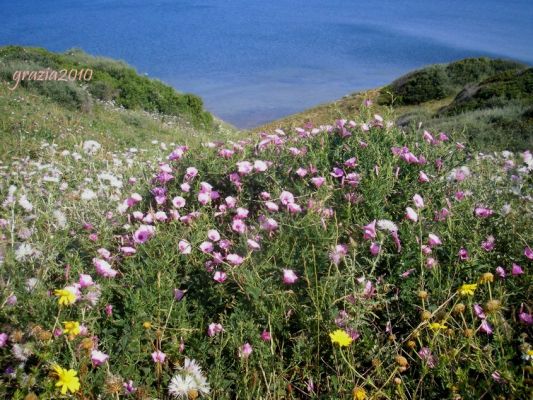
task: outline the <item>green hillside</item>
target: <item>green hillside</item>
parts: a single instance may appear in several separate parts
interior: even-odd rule
[[[446,64],[429,66],[404,75],[385,87],[349,95],[332,103],[322,105],[254,129],[253,131],[283,127],[292,127],[302,125],[309,121],[320,124],[350,113],[356,113],[365,99],[373,100],[377,111],[392,111],[399,126],[407,130],[412,130],[420,126],[430,130],[440,129],[453,134],[461,140],[467,141],[480,150],[525,150],[533,147],[533,98],[532,69],[522,64],[512,61],[483,58],[473,58]]]

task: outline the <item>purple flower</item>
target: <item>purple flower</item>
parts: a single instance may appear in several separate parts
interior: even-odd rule
[[[528,325],[532,325],[533,323],[533,317],[531,314],[524,311],[524,305],[522,304],[520,309],[519,316],[520,321],[524,324]]]
[[[243,263],[244,259],[240,256],[236,254],[229,254],[226,256],[226,260],[229,264],[234,265],[239,265]]]
[[[513,263],[512,268],[511,274],[514,276],[518,276],[523,274],[524,272],[521,266],[517,264]]]
[[[173,292],[174,294],[174,299],[177,301],[181,301],[183,298],[186,292],[186,290],[182,290],[178,288],[175,288]]]
[[[533,260],[533,250],[529,247],[525,247],[524,250],[524,254],[528,259]]]
[[[135,393],[137,389],[134,385],[133,381],[132,380],[128,380],[128,381],[123,383],[124,390],[127,395]]]
[[[334,250],[330,252],[329,257],[332,262],[337,266],[340,262],[342,258],[344,258],[347,253],[348,250],[347,245],[342,244],[340,245],[335,246]]]
[[[424,201],[422,197],[418,194],[415,194],[413,197],[413,201],[416,207],[419,208],[419,209],[424,207]]]
[[[493,213],[493,212],[490,208],[482,207],[476,207],[474,211],[475,216],[479,218],[486,218],[490,217]]]

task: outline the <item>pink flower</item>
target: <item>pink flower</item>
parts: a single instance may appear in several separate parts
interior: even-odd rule
[[[315,177],[311,179],[311,183],[317,188],[321,187],[324,183],[325,182],[325,178],[323,177]]]
[[[247,239],[247,243],[248,247],[252,250],[260,250],[261,247],[259,243],[254,240],[250,239]]]
[[[252,346],[247,341],[239,350],[239,357],[244,359],[248,358],[251,354],[253,350]]]
[[[356,157],[352,157],[344,162],[344,166],[348,168],[353,168],[357,166],[357,161]]]
[[[225,272],[221,271],[215,271],[213,278],[216,282],[222,283],[227,279],[227,275]]]
[[[482,241],[482,247],[485,251],[489,252],[493,250],[495,246],[495,240],[494,236],[490,235],[490,237],[489,235],[483,243]]]
[[[498,266],[495,271],[497,276],[503,279],[504,277],[505,279],[506,275],[505,269],[500,266]]]
[[[488,323],[486,319],[483,319],[479,328],[480,331],[487,334],[487,335],[491,335],[493,332],[493,330],[489,323]]]
[[[105,311],[107,316],[109,317],[112,316],[113,310],[113,306],[111,304],[107,304],[105,307]]]
[[[461,248],[458,253],[460,260],[464,261],[468,260],[469,257],[468,252],[465,248]]]
[[[91,276],[87,274],[80,274],[79,280],[78,282],[81,288],[85,288],[94,285],[94,283]]]
[[[273,212],[277,212],[279,209],[278,205],[275,203],[271,201],[267,201],[265,202],[265,206],[269,211]]]
[[[5,347],[7,343],[9,338],[7,334],[5,333],[0,333],[0,348],[1,348]]]
[[[224,330],[223,326],[219,323],[212,323],[208,325],[207,335],[210,337],[212,337],[219,333],[223,332]]]
[[[238,162],[236,163],[238,170],[239,174],[244,175],[246,175],[252,172],[253,168],[253,166],[250,162],[246,161],[241,161],[243,162]]]
[[[375,239],[376,237],[376,220],[373,220],[372,222],[367,225],[363,227],[364,232],[363,237],[366,240]]]
[[[194,167],[189,167],[186,169],[186,173],[184,178],[186,181],[190,181],[194,179],[198,174],[198,169]]]
[[[97,250],[97,252],[103,259],[108,260],[111,258],[111,254],[108,249],[103,248],[101,248]]]
[[[524,272],[521,266],[517,264],[513,263],[512,268],[511,274],[514,276],[518,276],[523,274]]]
[[[528,259],[533,260],[533,250],[529,247],[525,247],[524,250],[524,254]]]
[[[241,234],[245,233],[246,229],[246,224],[241,220],[243,219],[234,219],[232,223],[232,230],[240,234]]]
[[[263,218],[260,218],[261,229],[271,232],[275,231],[278,227],[278,223],[272,218],[267,218],[263,216]]]
[[[299,279],[295,272],[291,269],[283,269],[283,283],[288,285],[293,284]]]
[[[442,245],[442,243],[440,239],[437,235],[430,233],[428,236],[428,242],[430,247],[434,247],[440,245]]]
[[[381,247],[378,243],[374,242],[372,242],[370,246],[370,252],[373,256],[377,256],[380,253]]]
[[[418,220],[418,215],[414,209],[410,207],[407,207],[405,217],[410,220],[414,222],[417,222]]]
[[[363,291],[363,296],[368,299],[374,296],[376,290],[371,281],[369,280],[367,281],[366,281],[364,290]]]
[[[336,265],[340,264],[341,259],[343,259],[347,253],[348,249],[347,245],[346,245],[340,244],[342,245],[337,245],[331,253],[330,251],[329,257],[332,262]]]
[[[132,247],[126,246],[120,248],[121,251],[124,256],[131,256],[135,254],[136,253],[136,249]]]
[[[178,246],[179,252],[185,255],[191,253],[192,249],[191,245],[186,241],[184,240],[180,240]]]
[[[423,347],[419,350],[418,354],[420,358],[426,362],[428,367],[430,368],[434,368],[436,366],[437,362],[436,357],[432,355],[432,354],[431,350],[427,347]]]
[[[144,243],[152,237],[155,233],[155,229],[153,226],[149,225],[141,225],[135,232],[133,236],[133,239],[135,243],[140,244]]]
[[[287,206],[288,211],[293,214],[302,212],[302,207],[295,203],[289,203]]]
[[[519,316],[520,321],[524,324],[528,325],[532,325],[533,323],[533,317],[531,314],[524,311],[524,305],[522,304],[520,309]]]
[[[106,261],[101,259],[93,258],[93,264],[95,267],[98,274],[104,277],[110,278],[114,278],[117,274],[119,272],[111,268],[110,264]]]
[[[295,200],[293,194],[287,191],[282,191],[282,193],[280,195],[280,200],[283,205],[287,205],[293,203],[294,203]]]
[[[428,257],[426,261],[426,266],[428,269],[432,269],[433,268],[437,265],[437,261],[436,259],[432,257]]]
[[[485,312],[484,314],[483,308],[477,303],[473,305],[474,312],[477,317],[481,319],[485,319],[486,317]]]
[[[238,207],[236,211],[236,216],[235,214],[234,218],[239,219],[245,219],[247,218],[249,214],[249,210],[245,209],[246,208]]]
[[[207,235],[210,240],[214,242],[218,242],[220,239],[220,235],[218,231],[214,229],[210,229],[212,230],[209,230]]]
[[[236,254],[229,254],[226,256],[226,260],[229,264],[234,265],[238,265],[242,264],[244,260],[243,257],[240,256]]]
[[[172,203],[175,208],[180,209],[178,208],[183,208],[186,204],[186,200],[182,197],[181,196],[177,196],[172,199]]]
[[[203,253],[210,253],[214,250],[214,246],[212,242],[206,241],[202,243],[199,245],[200,249]]]
[[[415,194],[413,197],[413,201],[416,207],[419,208],[419,209],[424,207],[424,201],[422,197],[418,194]]]
[[[225,198],[226,205],[230,208],[234,208],[236,206],[237,200],[237,199],[231,196],[229,196]]]
[[[159,211],[155,213],[154,217],[156,221],[160,222],[164,222],[168,220],[168,217],[166,213],[162,211]]]
[[[420,171],[418,181],[422,183],[426,183],[430,181],[429,177],[422,171]]]
[[[265,330],[264,329],[260,336],[263,341],[267,342],[271,340],[271,335],[269,331]]]
[[[423,135],[423,139],[428,143],[433,143],[435,139],[433,137],[429,131],[425,130],[424,129]]]
[[[268,166],[266,162],[260,160],[256,160],[254,163],[254,167],[255,171],[259,172],[263,172],[267,170],[268,168]]]
[[[298,176],[302,178],[306,176],[308,172],[306,169],[302,168],[298,168],[296,171],[296,173]]]
[[[157,350],[151,354],[154,363],[156,363],[163,364],[165,360],[166,356],[166,354],[159,350]]]
[[[191,187],[189,183],[185,182],[180,185],[181,190],[186,193],[190,192]]]
[[[474,211],[476,217],[481,218],[485,218],[490,217],[493,213],[494,212],[490,209],[485,207],[476,207]]]
[[[97,367],[103,364],[109,359],[108,355],[100,351],[96,350],[92,350],[91,353],[91,359],[93,366]]]

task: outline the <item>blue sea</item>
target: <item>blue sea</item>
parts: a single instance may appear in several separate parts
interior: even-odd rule
[[[15,44],[38,46],[57,51],[78,47],[90,53],[125,60],[143,74],[163,80],[180,91],[196,93],[203,98],[207,108],[219,117],[241,128],[247,128],[333,100],[352,92],[385,84],[407,71],[432,63],[446,62],[466,57],[483,55],[507,58],[533,63],[533,0],[395,0],[373,1],[347,0],[146,0],[37,0],[15,1],[0,0],[0,45]]]

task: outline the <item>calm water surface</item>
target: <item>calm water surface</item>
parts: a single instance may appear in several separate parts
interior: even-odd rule
[[[364,1],[354,0],[270,0],[102,0],[10,1],[0,0],[2,19],[0,26],[0,45],[17,44],[41,46],[58,52],[77,46],[90,53],[124,60],[141,72],[165,81],[179,90],[200,94],[210,111],[241,128],[251,127],[345,95],[358,90],[385,84],[407,71],[430,63],[445,62],[465,57],[485,55],[516,59],[533,64],[533,0],[433,0],[429,1],[415,0]]]

